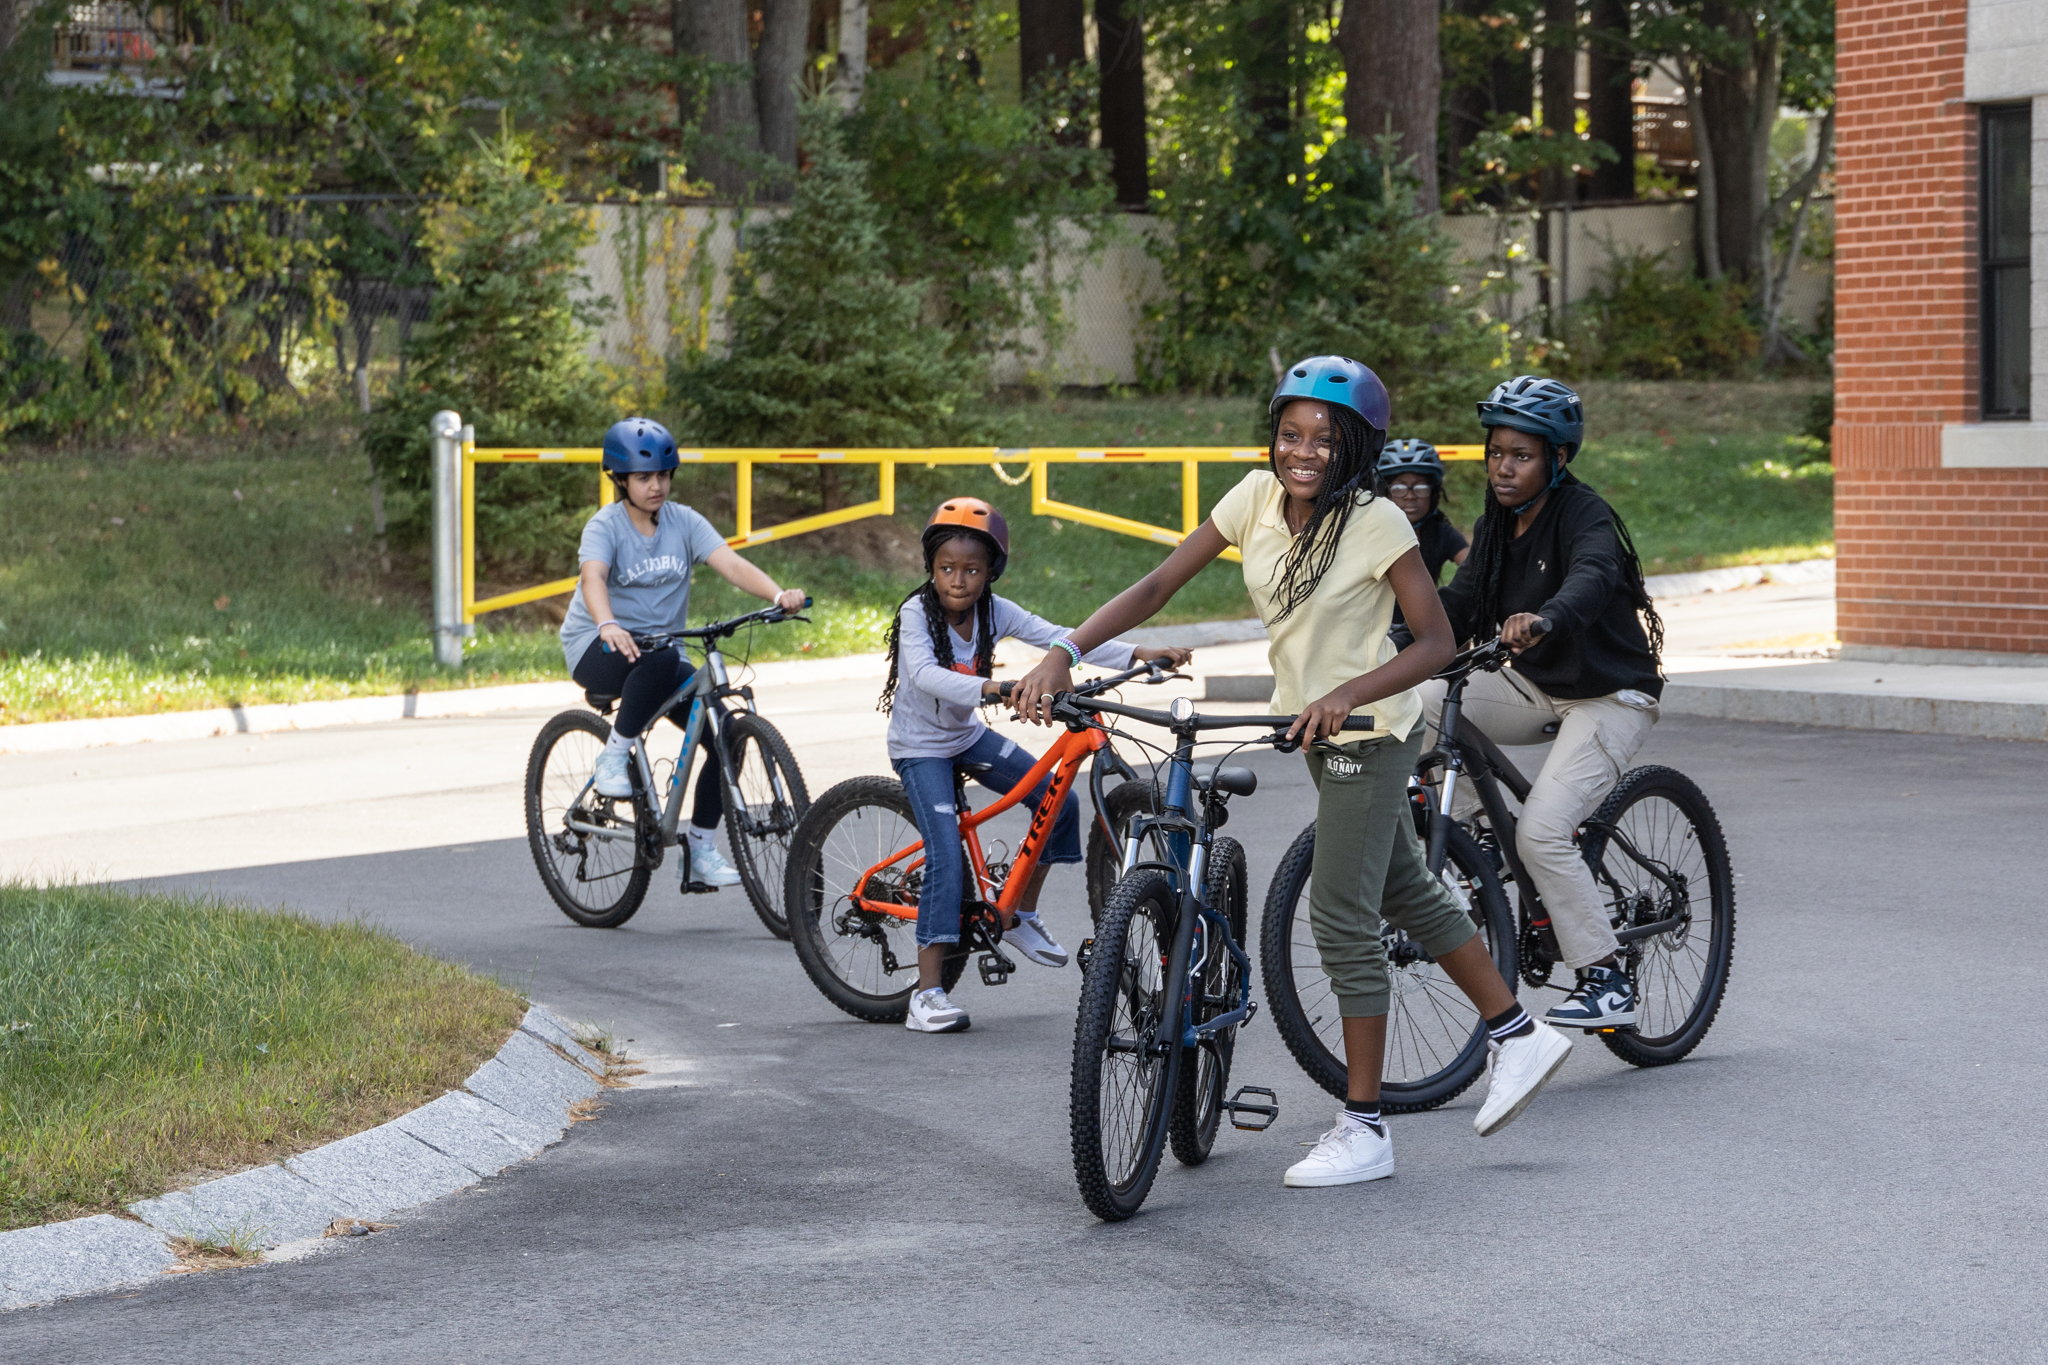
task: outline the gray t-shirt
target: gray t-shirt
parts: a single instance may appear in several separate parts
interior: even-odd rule
[[[587,523],[579,547],[578,566],[595,560],[609,566],[607,581],[613,618],[630,633],[655,635],[685,627],[691,571],[727,543],[703,516],[685,505],[671,502],[662,507],[653,537],[642,536],[633,526],[624,503],[615,501],[599,510]],[[574,594],[560,632],[565,657],[572,672],[598,636],[598,623],[588,611],[580,585]]]
[[[912,596],[899,610],[898,680],[886,738],[889,759],[957,756],[971,746],[988,727],[977,714],[984,680],[973,673],[974,644],[972,623],[967,636],[953,630],[951,646],[955,662],[951,670],[939,663],[931,642],[931,630],[921,597]],[[1071,631],[1035,616],[1004,597],[994,596],[990,621],[994,639],[1016,638],[1029,645],[1048,648]],[[1119,670],[1131,666],[1134,646],[1114,638],[1082,656],[1087,664]]]

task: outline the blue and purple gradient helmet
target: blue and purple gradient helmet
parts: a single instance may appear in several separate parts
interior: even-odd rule
[[[1298,400],[1321,401],[1351,409],[1384,437],[1390,422],[1390,399],[1384,384],[1369,368],[1349,358],[1327,354],[1298,361],[1284,372],[1269,405],[1269,415],[1276,417],[1286,403]]]

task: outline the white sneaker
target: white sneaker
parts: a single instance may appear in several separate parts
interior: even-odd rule
[[[1394,1172],[1391,1135],[1376,1133],[1366,1126],[1353,1124],[1340,1114],[1337,1126],[1324,1134],[1310,1154],[1285,1172],[1282,1184],[1287,1187],[1321,1187],[1363,1182],[1390,1177]]]
[[[1037,964],[1055,968],[1063,967],[1069,960],[1069,953],[1050,936],[1036,914],[1019,913],[1014,926],[1004,931],[1003,943],[1016,948],[1024,957]]]
[[[1474,1122],[1475,1131],[1482,1137],[1495,1133],[1518,1117],[1564,1062],[1573,1044],[1561,1032],[1540,1021],[1535,1021],[1535,1032],[1489,1045],[1488,1072],[1490,1088]]]
[[[628,798],[633,794],[628,768],[629,751],[617,751],[608,746],[599,754],[594,771],[594,788],[599,795],[612,798]]]
[[[690,884],[723,887],[737,885],[741,880],[741,874],[724,856],[714,842],[688,839],[687,873]]]
[[[914,991],[911,997],[905,1026],[912,1031],[935,1033],[966,1031],[970,1023],[967,1012],[950,1002],[943,987],[935,987],[920,991]]]

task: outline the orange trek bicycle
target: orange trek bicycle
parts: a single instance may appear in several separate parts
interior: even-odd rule
[[[923,846],[904,787],[896,779],[870,775],[841,782],[813,801],[792,836],[785,872],[785,909],[795,950],[807,974],[829,1000],[858,1019],[902,1023],[917,976],[915,930],[924,869]],[[1022,897],[1068,794],[1089,758],[1089,788],[1096,813],[1090,829],[1088,867],[1113,859],[1122,842],[1116,815],[1127,802],[1104,796],[1105,778],[1112,774],[1135,782],[1137,773],[1117,755],[1103,729],[1065,730],[1014,789],[979,811],[973,810],[965,782],[982,771],[974,765],[955,765],[955,799],[966,863],[960,945],[946,957],[942,980],[949,991],[959,982],[969,957],[979,952],[978,970],[984,985],[1003,984],[1017,965],[1001,951],[1003,919]],[[981,825],[1020,804],[1049,772],[1053,777],[1033,812],[1029,830],[1013,856],[998,842],[991,857],[977,832]],[[1155,684],[1175,675],[1153,663],[1078,686],[1075,695],[1092,696],[1138,678]]]

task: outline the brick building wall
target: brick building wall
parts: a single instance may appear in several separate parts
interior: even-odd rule
[[[1970,18],[1968,0],[1841,0],[1838,10],[1835,464],[1838,633],[1845,647],[2048,653],[2048,468],[1958,468],[1944,465],[1944,428],[1978,421],[1977,108],[1964,101]]]

